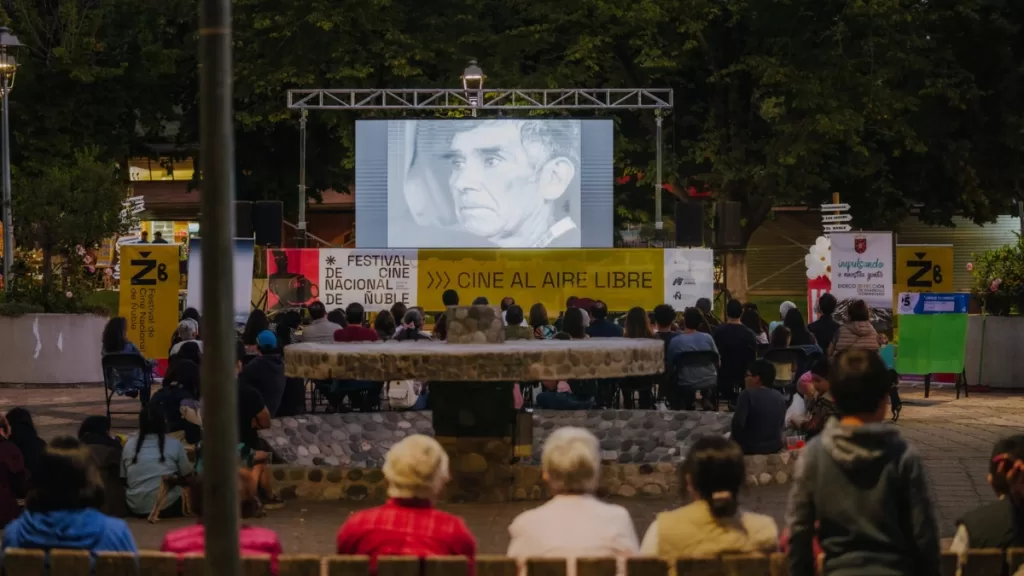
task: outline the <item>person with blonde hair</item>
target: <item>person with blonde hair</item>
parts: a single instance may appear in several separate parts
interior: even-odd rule
[[[507,556],[523,559],[533,557],[568,558],[568,576],[575,574],[575,558],[609,556],[622,558],[639,552],[639,543],[631,517],[623,507],[602,502],[595,497],[599,484],[601,463],[598,440],[588,430],[572,427],[563,427],[552,433],[544,443],[542,459],[542,474],[553,496],[551,500],[539,507],[521,514],[509,525],[510,541]],[[620,562],[620,575],[623,567]]]
[[[461,518],[436,509],[434,505],[450,477],[448,455],[435,439],[422,435],[412,435],[395,444],[386,455],[383,472],[388,485],[389,500],[384,505],[355,513],[341,526],[337,536],[337,553],[344,555],[368,555],[374,563],[379,555],[406,555],[419,557],[440,556],[464,556],[472,560],[476,552],[476,542]]]

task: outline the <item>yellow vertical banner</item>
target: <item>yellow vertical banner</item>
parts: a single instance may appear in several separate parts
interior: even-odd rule
[[[120,258],[121,281],[119,304],[119,314],[127,319],[127,336],[147,358],[165,358],[178,320],[178,288],[179,248],[176,244],[156,245],[125,244],[121,247]]]
[[[954,273],[954,245],[896,245],[895,288],[893,292],[897,295],[902,292],[952,292]]]

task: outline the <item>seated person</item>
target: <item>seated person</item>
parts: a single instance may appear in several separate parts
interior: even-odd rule
[[[668,345],[666,357],[666,362],[673,366],[679,354],[684,352],[699,351],[712,351],[718,354],[718,350],[712,335],[698,330],[706,323],[703,314],[697,308],[690,308],[684,311],[684,331],[671,339]],[[688,410],[694,409],[696,390],[710,390],[717,387],[717,366],[684,366],[680,370],[675,383],[680,399],[681,409]],[[705,397],[704,404],[705,409],[710,409],[710,402]]]
[[[278,504],[282,501],[273,495],[270,470],[268,466],[271,460],[271,454],[265,450],[266,445],[259,435],[258,431],[269,429],[271,425],[270,413],[260,393],[239,379],[238,386],[238,408],[239,442],[238,449],[242,466],[249,483],[246,488],[255,501],[258,516],[263,516],[263,503]],[[241,359],[245,354],[245,347],[239,341],[236,346],[238,355],[237,368],[240,374],[243,368]]]
[[[786,427],[791,429],[798,430],[803,423],[808,417],[807,405],[813,401],[815,392],[813,385],[813,374],[809,371],[800,377],[797,384],[796,393],[791,397],[789,406],[786,412],[785,419]]]
[[[193,525],[173,530],[166,534],[160,549],[161,552],[177,554],[180,559],[189,554],[205,554],[205,527],[202,520],[203,515],[202,482],[197,482],[188,488],[189,492],[191,509],[199,518],[199,522]],[[282,552],[282,546],[276,533],[270,529],[242,524],[239,529],[240,556],[250,556],[267,555],[271,557],[271,574],[278,575],[277,558]],[[255,504],[247,489],[247,474],[240,473],[239,497],[241,504],[240,510],[243,519],[249,517],[255,512]]]
[[[127,320],[123,317],[118,316],[110,319],[104,329],[101,340],[101,356],[113,354],[133,354],[142,357],[141,353],[134,343],[127,339]],[[115,391],[133,397],[140,396],[143,403],[148,402],[150,395],[150,389],[146,381],[145,375],[142,369],[135,368],[131,370],[116,370]],[[151,362],[147,361],[147,366],[152,366]]]
[[[520,306],[513,304],[505,312],[507,323],[504,327],[505,337],[506,341],[519,340],[530,340],[534,339],[534,331],[531,327],[524,325],[524,311]]]
[[[641,544],[641,554],[656,555],[670,562],[680,558],[716,557],[727,553],[771,553],[777,550],[778,527],[770,516],[752,513],[739,507],[738,496],[746,481],[744,454],[735,441],[719,436],[712,435],[703,437],[693,444],[683,462],[682,496],[692,502],[672,511],[660,513],[648,529]]]
[[[308,305],[308,310],[311,320],[310,324],[304,328],[300,338],[296,338],[296,342],[313,343],[330,343],[334,341],[334,332],[343,329],[341,325],[333,323],[327,316],[327,311],[325,305],[319,301],[315,301]]]
[[[155,404],[160,406],[164,413],[168,434],[175,439],[194,445],[200,443],[202,430],[199,426],[185,419],[182,412],[182,405],[198,399],[193,392],[199,390],[200,368],[191,361],[178,358],[174,364],[170,366],[164,378],[162,387],[151,399],[150,404]]]
[[[813,400],[807,404],[807,417],[800,425],[798,430],[806,435],[808,440],[821,433],[828,421],[833,418],[838,419],[840,416],[831,394],[828,376],[830,364],[828,358],[821,358],[812,368],[809,372],[812,385],[814,389]]]
[[[987,479],[998,499],[983,505],[969,512],[957,521],[957,532],[950,547],[951,551],[964,555],[970,549],[993,548],[1004,549],[1024,546],[1024,529],[1018,525],[1020,518],[1024,518],[1024,455],[1024,435],[1016,435],[999,439],[994,445],[989,462],[989,472]]]
[[[547,380],[542,382],[543,391],[537,394],[535,401],[536,407],[541,409],[556,410],[584,410],[592,408],[595,402],[592,398],[584,400],[578,398],[572,394],[570,385],[564,381]]]
[[[732,437],[747,455],[779,453],[783,447],[782,433],[785,421],[786,404],[781,394],[776,390],[765,385],[775,380],[775,370],[773,364],[763,359],[754,362],[748,370],[745,381],[745,389],[739,395],[731,424]]]
[[[792,363],[786,362],[773,362],[776,373],[774,382],[768,385],[780,388],[784,388],[789,385],[793,377],[793,373],[794,367]],[[790,347],[791,337],[791,332],[786,326],[779,325],[772,331],[769,350],[782,350]]]
[[[795,576],[810,576],[823,566],[822,574],[841,575],[940,575],[940,540],[930,488],[922,458],[900,434],[899,428],[885,422],[890,384],[885,366],[874,351],[849,350],[834,358],[830,367],[831,392],[842,418],[827,425],[821,435],[803,448],[790,493],[786,516],[790,528],[789,573]],[[824,562],[813,552],[816,538],[824,552]]]
[[[276,417],[285,391],[286,381],[283,362],[278,347],[278,340],[275,334],[268,330],[263,330],[257,337],[258,356],[245,364],[239,376],[240,383],[251,387],[260,393],[267,408],[270,412],[271,418]]]
[[[446,452],[434,438],[418,434],[404,438],[388,451],[382,471],[387,482],[389,500],[383,506],[362,510],[350,515],[338,531],[336,551],[340,555],[368,555],[374,564],[378,555],[406,555],[420,558],[434,556],[463,556],[472,561],[476,552],[476,541],[461,518],[435,508],[435,504],[449,479],[449,460]]]
[[[168,358],[174,357],[178,352],[183,344],[187,342],[196,342],[202,352],[202,343],[198,336],[199,330],[198,323],[194,320],[186,318],[180,321],[177,328],[176,333],[178,337],[178,341],[169,349]]]
[[[106,515],[114,517],[124,517],[128,515],[126,505],[125,488],[120,475],[120,470],[123,447],[119,440],[111,436],[111,423],[109,417],[96,415],[85,418],[78,431],[78,439],[88,449],[93,465],[97,468],[103,483],[103,503],[99,510]]]
[[[124,521],[107,516],[99,511],[104,493],[100,474],[95,468],[88,449],[75,438],[64,436],[53,439],[40,459],[33,489],[27,498],[24,512],[3,529],[2,549],[6,550],[13,548],[50,550],[54,548],[84,550],[92,552],[111,552],[138,553],[132,533]]]
[[[126,482],[126,499],[130,513],[142,517],[149,516],[157,503],[163,477],[172,475],[187,476],[194,473],[194,469],[187,456],[183,445],[177,440],[167,435],[166,424],[163,409],[159,404],[151,403],[140,413],[138,434],[129,438],[124,447],[121,463],[121,476]],[[176,487],[169,490],[160,513],[160,517],[181,517],[184,513],[181,498],[181,487]]]
[[[378,341],[379,337],[376,330],[363,326],[365,318],[365,311],[362,305],[356,302],[352,302],[346,308],[345,316],[346,314],[347,325],[334,333],[334,342],[355,342]]]

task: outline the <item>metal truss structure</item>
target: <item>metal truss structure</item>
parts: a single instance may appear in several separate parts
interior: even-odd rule
[[[446,89],[296,89],[288,91],[288,108],[304,110],[522,110],[670,110],[673,106],[673,89],[667,89],[527,89],[499,89],[487,88],[482,90]]]

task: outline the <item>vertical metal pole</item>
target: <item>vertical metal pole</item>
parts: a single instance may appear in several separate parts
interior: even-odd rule
[[[5,74],[0,80],[2,93],[2,142],[3,214],[3,278],[5,291],[9,292],[11,288],[11,273],[14,257],[14,240],[12,222],[12,201],[10,171],[10,149],[8,103],[8,80]]]
[[[306,204],[307,200],[306,185],[306,163],[308,110],[303,109],[301,114],[300,123],[300,163],[299,186],[298,224],[297,237],[297,244],[299,248],[307,248],[307,239]]]
[[[662,202],[662,190],[663,186],[662,175],[662,118],[660,111],[656,111],[656,178],[655,209],[655,226],[656,230],[663,230]]]
[[[238,424],[236,370],[236,335],[233,310],[233,237],[235,228],[233,204],[235,197],[233,125],[231,0],[201,0],[199,4],[200,124],[201,168],[202,298],[204,304],[202,326],[205,353],[202,368],[202,383],[204,427],[204,520],[206,528],[206,557],[209,573],[221,576],[240,576],[238,477]]]

